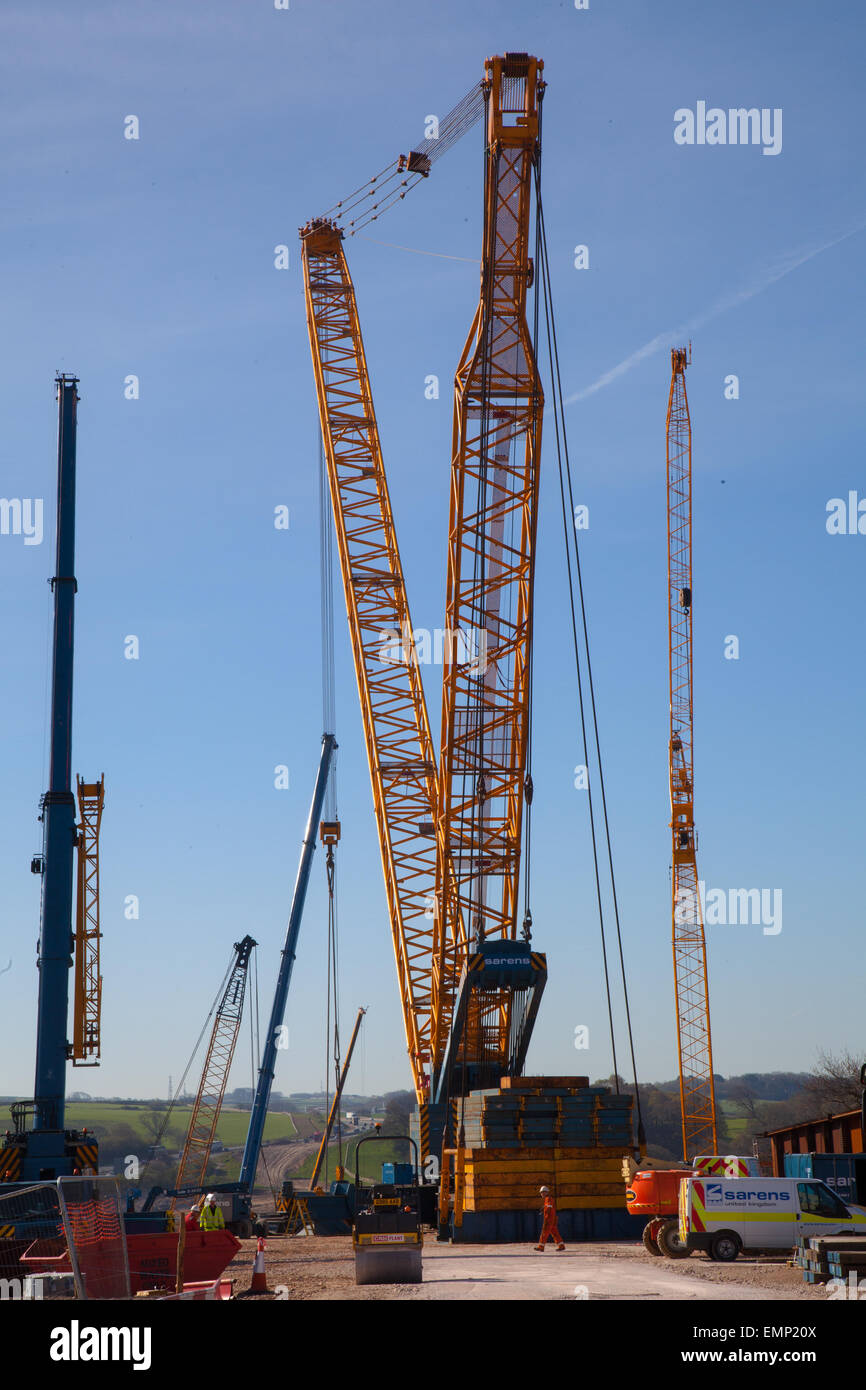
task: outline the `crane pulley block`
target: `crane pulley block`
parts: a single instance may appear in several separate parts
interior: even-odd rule
[[[341,836],[341,823],[337,820],[333,821],[321,821],[319,831],[321,843],[326,846],[337,844]]]
[[[442,1066],[434,1080],[434,1100],[438,1103],[480,1088],[498,1085],[502,1077],[521,1075],[525,1062],[529,1041],[547,978],[546,956],[532,949],[528,942],[497,938],[478,942],[466,959],[455,998],[452,1025]]]
[[[400,155],[398,163],[398,172],[418,173],[425,177],[429,176],[431,165],[430,159],[421,152],[412,150],[408,156]]]

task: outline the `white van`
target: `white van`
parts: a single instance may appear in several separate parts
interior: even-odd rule
[[[823,1181],[788,1178],[702,1178],[688,1178],[681,1183],[679,1195],[680,1239],[691,1250],[704,1250],[716,1261],[732,1261],[743,1250],[792,1248],[799,1237],[827,1234],[853,1233],[866,1235],[866,1208],[845,1204]]]

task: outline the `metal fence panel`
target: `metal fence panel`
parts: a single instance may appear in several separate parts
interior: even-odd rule
[[[122,1201],[118,1179],[109,1177],[63,1177],[57,1180],[58,1193],[78,1297],[85,1299],[125,1299],[130,1297],[130,1280]]]
[[[59,1196],[55,1183],[42,1182],[34,1184],[20,1184],[0,1194],[0,1301],[54,1296],[74,1297],[75,1290]]]

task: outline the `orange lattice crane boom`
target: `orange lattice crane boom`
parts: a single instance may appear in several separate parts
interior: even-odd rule
[[[676,1004],[683,1153],[685,1162],[699,1153],[718,1153],[705,939],[696,858],[693,779],[692,515],[692,435],[684,376],[691,350],[672,349],[672,366],[666,425],[667,459],[670,716],[669,758],[672,844],[672,938]]]
[[[487,128],[480,300],[456,373],[454,410],[439,783],[440,851],[438,886],[446,922],[439,947],[455,941],[458,950],[441,960],[435,1001],[434,1072],[441,1063],[452,1021],[457,981],[472,945],[492,938],[516,938],[522,816],[526,787],[533,588],[543,394],[527,318],[527,293],[534,271],[529,252],[533,184],[540,153],[539,131],[543,62],[525,53],[490,58],[484,66]],[[503,1068],[509,1010],[494,994],[485,1005],[488,1017],[474,1043]],[[445,852],[452,858],[458,891],[450,900],[467,925],[469,941],[451,930],[447,918],[449,899],[442,891]]]
[[[354,288],[345,257],[342,230],[320,218],[301,230],[307,317],[322,435],[369,767],[408,1052],[417,1100],[426,1100],[432,1024],[431,962],[439,955],[440,916],[436,900],[436,761],[376,420]]]

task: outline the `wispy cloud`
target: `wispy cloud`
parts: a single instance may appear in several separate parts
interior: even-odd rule
[[[707,309],[680,325],[659,334],[588,386],[567,397],[565,403],[570,404],[587,398],[610,384],[657,351],[677,343],[710,321],[750,300],[807,262],[866,229],[865,220],[831,240],[790,253],[761,274],[755,281],[739,290],[723,296]]]

